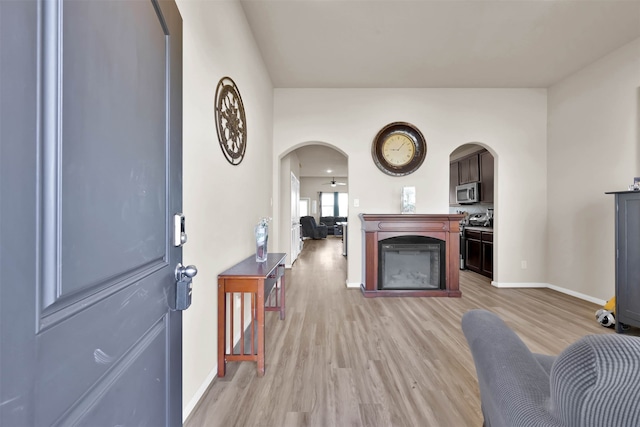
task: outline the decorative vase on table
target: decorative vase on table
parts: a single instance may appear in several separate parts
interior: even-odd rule
[[[256,262],[265,262],[267,259],[267,252],[268,230],[268,225],[261,220],[261,223],[255,226],[256,250]]]

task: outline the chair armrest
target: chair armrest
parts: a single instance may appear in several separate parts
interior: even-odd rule
[[[328,233],[328,229],[326,225],[319,225],[321,226],[317,226],[317,228],[318,236],[321,238],[326,238]]]
[[[472,354],[477,373],[485,425],[493,427],[511,427],[525,425],[552,427],[560,427],[559,421],[552,416],[549,409],[550,388],[549,383],[549,375],[520,338],[495,314],[485,310],[473,310],[464,314],[462,320],[462,328]]]
[[[551,370],[550,383],[554,414],[568,425],[584,427],[607,426],[640,426],[640,357],[640,337],[615,334],[586,335],[566,348],[558,357]]]

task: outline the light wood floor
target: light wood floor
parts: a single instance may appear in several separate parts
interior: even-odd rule
[[[319,426],[482,426],[482,419],[474,365],[460,326],[461,314],[472,308],[486,308],[499,314],[523,339],[534,352],[557,354],[570,343],[587,334],[614,333],[596,323],[594,313],[599,306],[547,289],[498,289],[490,286],[488,278],[461,270],[462,298],[364,298],[358,290],[345,288],[346,260],[341,254],[341,240],[331,237],[320,241],[307,240],[299,258],[286,274],[287,310],[285,320],[281,321],[275,312],[266,312],[266,375],[258,379],[254,362],[227,363],[227,376],[217,378],[187,421],[185,426]]]

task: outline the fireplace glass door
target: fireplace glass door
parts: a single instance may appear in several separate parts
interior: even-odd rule
[[[437,239],[421,236],[403,236],[379,241],[379,276],[378,289],[385,290],[434,290],[445,289],[445,261],[446,257],[445,250],[445,242]]]

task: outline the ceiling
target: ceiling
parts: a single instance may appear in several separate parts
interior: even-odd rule
[[[543,88],[552,85],[608,53],[640,36],[640,0],[370,0],[239,0],[275,88],[437,88],[441,87],[460,88],[512,87]]]
[[[299,0],[239,0],[275,88],[546,88],[640,36],[640,0]],[[328,147],[316,145],[295,150],[301,162],[301,177],[347,177],[347,157]]]
[[[327,177],[329,182],[332,177],[339,178],[343,178],[348,176],[348,172],[347,157],[334,149],[323,145],[309,145],[296,149],[295,152],[298,157],[300,165],[300,177]]]

